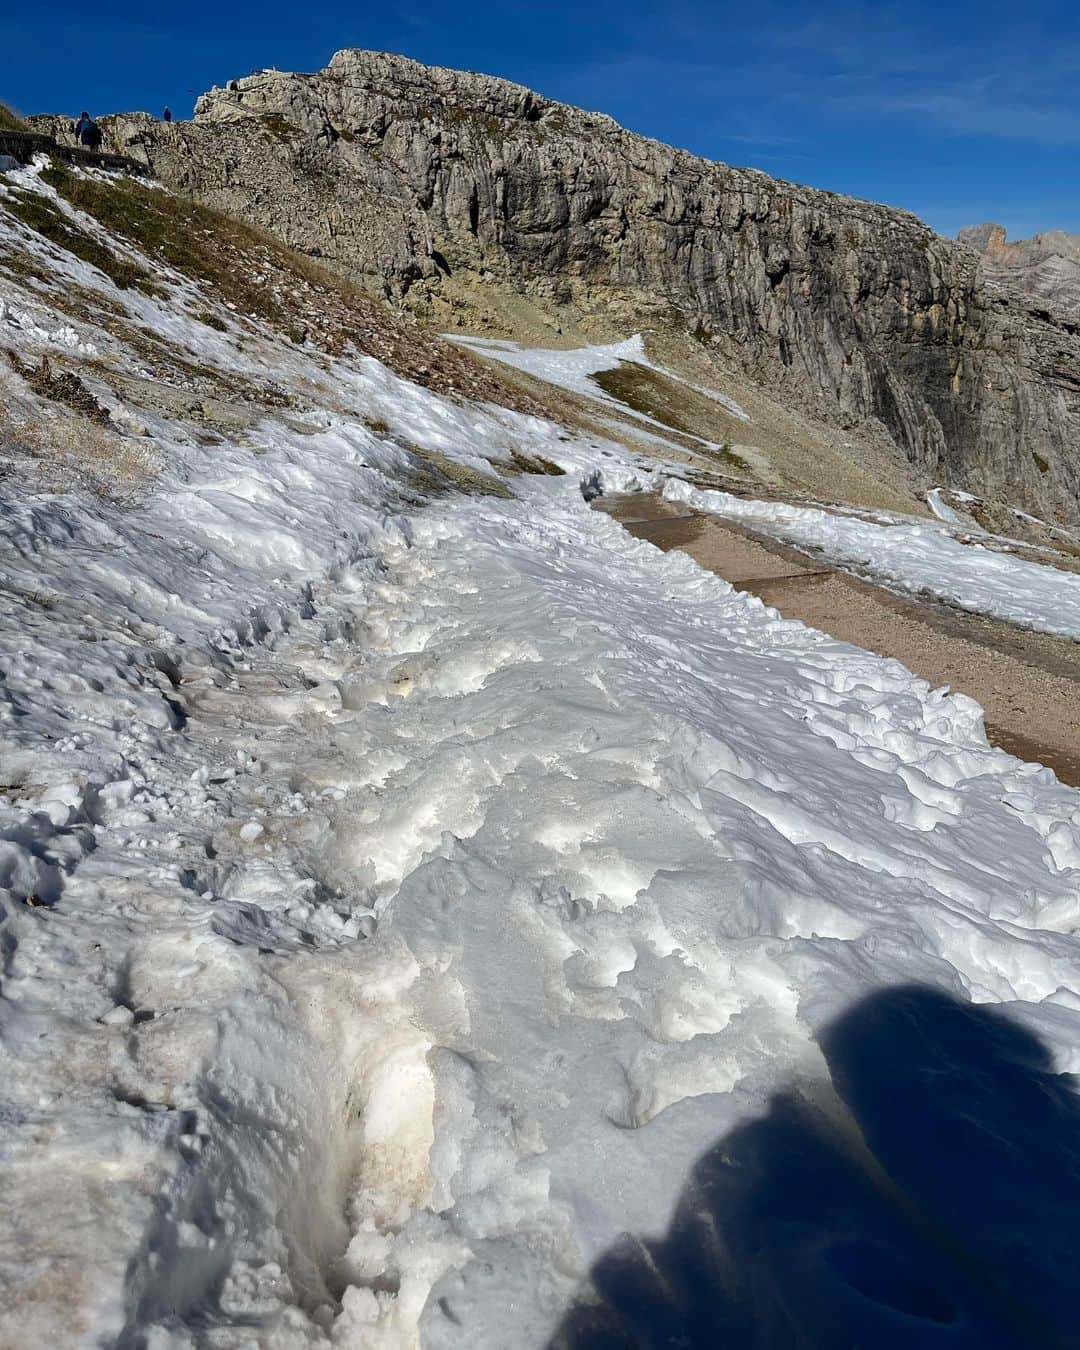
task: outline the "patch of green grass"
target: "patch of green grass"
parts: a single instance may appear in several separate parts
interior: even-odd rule
[[[35,192],[12,189],[2,205],[24,224],[54,244],[102,271],[121,289],[138,288],[149,294],[160,293],[160,289],[144,269],[116,254],[95,237],[82,229],[50,200]]]

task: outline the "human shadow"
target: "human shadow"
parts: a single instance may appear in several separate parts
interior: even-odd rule
[[[1080,1107],[1071,1076],[1055,1074],[1048,1052],[1034,1035],[1000,1012],[919,985],[876,992],[843,1015],[820,1038],[833,1083],[815,1099],[795,1088],[772,1099],[766,1116],[734,1131],[700,1158],[685,1187],[666,1237],[655,1242],[625,1234],[600,1258],[550,1343],[549,1350],[693,1350],[703,1346],[750,1350],[978,1347],[993,1350],[1080,1346],[1077,1261],[1080,1256]]]

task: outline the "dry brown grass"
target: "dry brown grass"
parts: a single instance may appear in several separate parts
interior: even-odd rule
[[[122,257],[89,232],[81,228],[49,199],[36,192],[9,189],[2,205],[25,225],[55,245],[67,251],[101,271],[121,289],[136,287],[150,294],[160,293],[161,288],[155,283],[147,270]]]
[[[0,131],[17,131],[24,132],[30,129],[24,121],[7,105],[0,101]]]
[[[551,476],[565,476],[565,470],[550,460],[540,455],[527,453],[516,449],[510,449],[512,466],[502,466],[504,472],[517,472],[531,474]]]
[[[48,355],[43,355],[37,367],[31,367],[22,362],[15,352],[8,351],[8,360],[16,371],[25,378],[32,391],[43,399],[65,405],[89,420],[103,426],[110,425],[110,415],[87,388],[77,374],[71,371],[54,369]]]
[[[260,317],[281,328],[287,317],[273,289],[265,284],[249,258],[241,259],[240,254],[252,254],[264,242],[251,230],[228,217],[162,190],[154,189],[121,175],[107,180],[81,175],[55,164],[40,175],[72,206],[95,219],[107,232],[136,246],[143,254],[208,287],[213,294],[244,313]]]
[[[124,177],[87,177],[55,165],[41,176],[72,206],[93,217],[105,230],[135,246],[144,254],[195,282],[208,298],[226,307],[235,317],[260,319],[294,342],[307,341],[332,356],[352,347],[379,360],[402,377],[461,401],[489,402],[534,415],[545,415],[538,401],[469,354],[394,313],[344,278],[246,224],[197,203]],[[197,316],[206,323],[208,310]]]
[[[61,493],[82,490],[111,501],[130,502],[148,490],[165,466],[164,454],[152,441],[123,436],[107,427],[57,407],[35,416],[0,406],[0,462],[5,472],[25,475],[37,491]]]
[[[733,471],[746,471],[750,466],[731,448],[731,437],[739,431],[740,423],[721,403],[683,381],[656,369],[631,361],[624,361],[617,367],[599,372],[592,377],[601,389],[636,413],[660,423],[672,433],[671,438],[694,454],[705,457]],[[720,445],[712,450],[706,442]]]
[[[459,491],[469,495],[485,495],[508,499],[513,495],[506,483],[496,476],[471,468],[436,451],[410,445],[409,449],[421,463],[421,467],[413,473],[413,485],[427,495],[434,496],[453,491]]]

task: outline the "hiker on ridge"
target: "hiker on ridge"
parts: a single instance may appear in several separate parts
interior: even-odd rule
[[[172,122],[172,113],[170,107],[166,106],[163,111],[162,118],[163,122],[168,123]]]
[[[88,113],[83,111],[73,129],[77,142],[85,148],[95,151],[100,148],[103,138],[100,127],[91,119]]]

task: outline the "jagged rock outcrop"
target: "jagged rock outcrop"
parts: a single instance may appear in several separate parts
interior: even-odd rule
[[[193,123],[164,125],[136,116],[107,121],[111,147],[144,159],[169,185],[272,231],[291,245],[353,273],[378,278],[388,291],[434,293],[465,275],[515,286],[546,304],[594,314],[607,305],[643,321],[685,326],[721,357],[807,410],[849,424],[878,418],[904,453],[930,476],[1072,519],[1080,518],[1080,339],[1075,325],[988,282],[977,255],[900,211],[770,179],[762,173],[719,165],[633,134],[606,117],[563,106],[501,79],[434,68],[389,55],[345,50],[316,75],[261,71],[201,97]]]
[[[957,238],[980,254],[985,273],[997,281],[1024,293],[1043,298],[1072,316],[1080,316],[1080,235],[1057,231],[1042,232],[1026,240],[1008,241],[1005,228],[997,224],[988,223],[962,229]]]

